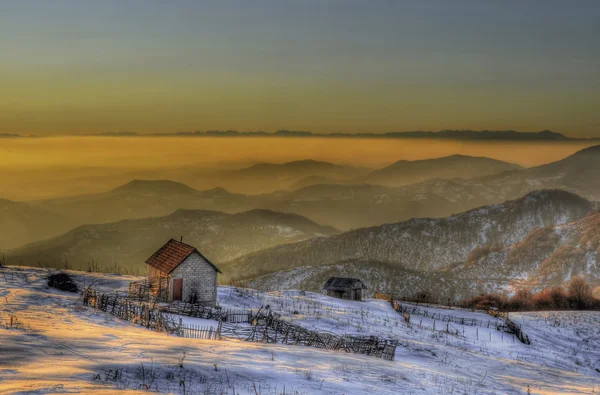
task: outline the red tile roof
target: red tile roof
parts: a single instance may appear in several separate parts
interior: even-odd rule
[[[199,254],[203,258],[218,272],[222,272],[211,262],[205,257],[194,247],[178,241],[171,239],[149,258],[144,262],[163,273],[167,274],[171,272],[188,257],[195,252]]]

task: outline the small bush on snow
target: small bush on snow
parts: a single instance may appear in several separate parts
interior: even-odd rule
[[[58,272],[60,273],[55,273],[48,276],[48,286],[61,290],[75,293],[79,290],[77,285],[71,276],[65,272]]]

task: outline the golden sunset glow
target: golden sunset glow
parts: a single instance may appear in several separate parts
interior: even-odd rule
[[[375,7],[365,2],[309,2],[188,2],[181,4],[107,1],[83,5],[63,0],[57,3],[21,1],[3,5],[0,21],[3,55],[0,67],[0,133],[48,135],[118,132],[165,133],[214,129],[259,130],[270,132],[280,129],[307,130],[315,132],[383,132],[413,130],[473,129],[538,131],[550,128],[570,136],[593,137],[600,133],[598,82],[599,54],[595,39],[598,35],[594,1],[568,11],[570,18],[564,18],[568,4],[553,3],[541,16],[535,4],[522,4],[517,14],[509,4],[498,3],[453,7],[443,1],[434,1],[439,12],[431,12],[432,5],[385,1]]]
[[[254,137],[242,138],[178,137],[54,137],[46,138],[0,139],[0,169],[3,181],[3,197],[14,199],[32,199],[67,194],[100,192],[127,182],[132,178],[161,179],[173,178],[198,188],[208,188],[212,185],[200,182],[199,173],[227,169],[238,169],[256,163],[281,163],[309,159],[373,168],[380,168],[400,160],[416,160],[434,158],[458,154],[493,158],[529,167],[559,160],[593,143],[585,141],[563,142],[483,142],[416,139],[298,138]],[[94,182],[84,180],[90,176]]]

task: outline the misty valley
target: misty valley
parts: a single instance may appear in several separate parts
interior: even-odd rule
[[[181,237],[202,250],[210,259],[226,268],[220,282],[243,284],[267,291],[291,288],[318,291],[326,278],[336,272],[363,279],[371,290],[405,295],[435,291],[442,300],[458,300],[484,292],[513,292],[522,287],[536,289],[563,284],[580,274],[599,285],[597,218],[600,184],[594,170],[600,168],[600,148],[594,145],[556,162],[525,168],[504,161],[459,155],[416,161],[402,160],[377,170],[310,160],[273,164],[259,164],[237,170],[220,171],[206,177],[221,180],[223,184],[288,185],[288,189],[258,194],[233,193],[222,187],[202,191],[171,180],[134,180],[106,192],[33,201],[0,201],[0,227],[11,230],[0,234],[3,264],[138,274],[145,273],[144,261],[164,240]]]

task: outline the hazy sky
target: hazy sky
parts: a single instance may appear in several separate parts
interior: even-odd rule
[[[452,128],[469,129],[512,129],[528,131],[551,129],[573,136],[600,136],[600,1],[454,0],[407,1],[379,0],[168,1],[0,0],[0,133],[45,134],[113,132],[164,132],[225,129],[273,131],[281,128],[319,132],[379,132]]]

